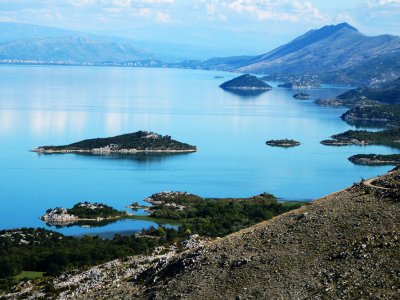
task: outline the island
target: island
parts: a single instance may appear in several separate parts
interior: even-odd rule
[[[226,82],[220,85],[220,88],[227,90],[254,90],[263,91],[270,90],[273,88],[272,87],[263,81],[259,79],[255,76],[249,74],[245,74],[240,76]]]
[[[384,145],[391,146],[395,148],[400,148],[400,128],[392,128],[384,130],[375,132],[363,130],[349,130],[343,133],[332,136],[330,140],[325,140],[321,141],[321,144],[331,146],[363,145],[375,144],[376,145]]]
[[[292,139],[279,139],[277,140],[270,140],[266,141],[266,144],[273,147],[281,147],[286,148],[299,146],[300,144],[301,143]]]
[[[85,153],[102,154],[119,153],[123,154],[148,153],[180,153],[197,152],[197,147],[171,139],[169,135],[163,136],[154,132],[142,131],[137,131],[139,132],[130,133],[107,138],[101,138],[89,139],[67,145],[59,146],[42,146],[32,149],[33,152],[50,154],[51,153]]]
[[[39,218],[49,225],[60,226],[66,226],[83,222],[99,222],[103,221],[120,219],[128,217],[130,215],[125,211],[119,211],[107,205],[99,203],[79,202],[72,207],[68,209],[59,207],[51,209],[48,209],[44,215]]]
[[[366,106],[360,107],[355,107],[349,110],[341,116],[341,119],[352,125],[365,124],[379,124],[385,126],[400,126],[400,104],[394,104],[392,105]]]
[[[381,155],[379,154],[360,154],[349,157],[349,159],[353,164],[362,165],[377,166],[386,165],[400,165],[400,154]]]
[[[309,94],[305,93],[298,93],[292,96],[295,98],[301,100],[308,100],[312,97]]]

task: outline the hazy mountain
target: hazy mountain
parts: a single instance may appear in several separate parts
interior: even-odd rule
[[[317,30],[312,30],[290,42],[270,52],[255,57],[247,63],[235,70],[241,72],[266,73],[274,73],[279,72],[297,74],[307,73],[326,74],[330,73],[330,78],[335,78],[341,75],[336,72],[340,71],[350,75],[349,81],[355,77],[361,77],[360,80],[365,80],[365,77],[372,77],[378,75],[379,66],[385,68],[386,61],[394,60],[400,65],[399,57],[400,51],[400,37],[388,35],[384,35],[372,37],[367,36],[361,33],[355,28],[346,23],[337,24],[323,27]],[[366,76],[360,76],[360,72],[364,72]]]
[[[0,22],[0,43],[3,43],[23,39],[42,38],[57,37],[78,35],[78,33],[73,31],[67,30],[51,27],[28,24],[9,22]]]
[[[59,62],[70,63],[92,63],[115,62],[140,61],[144,60],[155,59],[154,55],[138,46],[132,41],[116,37],[103,37],[97,35],[65,30],[51,27],[14,23],[0,23],[0,60],[23,61]]]
[[[140,60],[153,58],[152,54],[128,44],[120,44],[99,39],[94,39],[89,37],[75,36],[69,36],[67,37],[60,37],[25,39],[8,42],[0,45],[0,60],[34,60],[51,62],[61,61],[65,62],[78,63],[120,62]]]

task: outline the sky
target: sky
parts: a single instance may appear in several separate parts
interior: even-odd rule
[[[85,32],[121,36],[139,41],[156,42],[161,44],[180,45],[213,51],[217,55],[261,54],[287,42],[311,29],[318,28],[325,25],[346,22],[354,26],[367,35],[387,34],[400,35],[400,0],[232,0],[16,0],[10,1],[0,0],[0,22],[17,22],[51,26]]]

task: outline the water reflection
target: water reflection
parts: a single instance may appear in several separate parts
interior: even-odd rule
[[[225,89],[223,90],[234,95],[238,96],[243,99],[251,99],[251,98],[255,99],[269,90],[251,90],[233,89]]]
[[[59,156],[68,155],[73,155],[79,158],[79,157],[89,161],[90,159],[97,160],[111,160],[123,162],[136,162],[139,164],[144,164],[157,163],[169,159],[180,157],[185,157],[194,153],[140,153],[134,154],[112,153],[105,154],[87,153],[37,153],[37,155],[45,157],[48,156],[54,156],[61,155]]]

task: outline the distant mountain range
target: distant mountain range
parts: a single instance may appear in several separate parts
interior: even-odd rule
[[[378,85],[384,82],[396,79],[400,76],[400,37],[388,35],[383,35],[372,37],[366,36],[347,23],[325,26],[316,30],[312,30],[284,45],[267,53],[253,57],[231,58],[217,58],[203,62],[203,67],[209,69],[219,69],[244,73],[271,74],[275,73],[298,74],[317,74],[322,82],[338,83],[362,85]]]
[[[379,86],[384,83],[397,79],[400,75],[400,37],[388,35],[370,37],[361,33],[355,28],[347,23],[325,26],[319,29],[312,30],[284,45],[267,53],[256,56],[246,56],[218,57],[203,61],[197,60],[180,60],[179,55],[167,51],[161,44],[152,48],[150,44],[117,37],[108,37],[48,27],[15,23],[0,23],[0,63],[49,63],[114,65],[137,66],[170,67],[217,70],[232,71],[242,73],[269,74],[316,75],[320,82],[358,85]],[[150,47],[153,51],[148,51]]]

